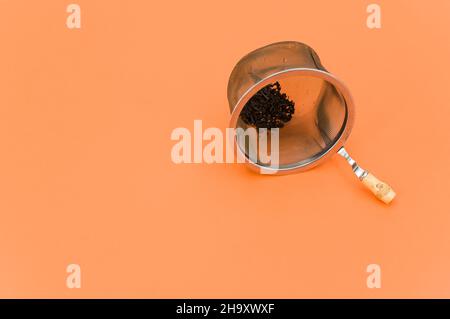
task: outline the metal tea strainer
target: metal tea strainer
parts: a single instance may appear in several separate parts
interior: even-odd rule
[[[348,88],[337,78],[326,70],[315,51],[303,43],[288,41],[271,44],[253,51],[242,58],[233,69],[229,79],[227,94],[231,113],[230,127],[246,129],[250,126],[241,118],[241,112],[249,99],[263,88],[275,82],[280,83],[283,91],[295,102],[296,108],[292,119],[283,127],[279,129],[279,162],[273,173],[278,174],[284,174],[307,170],[326,160],[336,152],[345,158],[351,166],[354,173],[379,199],[386,203],[390,203],[396,194],[389,185],[379,180],[366,170],[360,167],[349,155],[343,146],[351,131],[354,121],[354,104]],[[238,142],[238,148],[252,167],[268,170],[272,168],[256,160],[249,159],[247,148]]]

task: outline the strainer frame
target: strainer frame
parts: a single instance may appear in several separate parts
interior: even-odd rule
[[[344,82],[334,75],[326,71],[312,68],[291,68],[276,72],[262,79],[253,85],[243,93],[231,111],[231,115],[229,127],[236,128],[241,111],[249,99],[263,87],[278,80],[291,76],[310,76],[319,78],[333,85],[337,91],[341,94],[345,103],[346,111],[346,116],[340,132],[333,143],[327,149],[312,157],[309,161],[300,163],[296,165],[294,164],[290,167],[273,167],[261,165],[249,159],[245,153],[237,143],[237,148],[243,158],[250,168],[260,172],[264,171],[273,175],[281,175],[301,172],[312,168],[322,163],[337,152],[344,144],[348,138],[354,125],[355,115],[355,107],[352,95]]]

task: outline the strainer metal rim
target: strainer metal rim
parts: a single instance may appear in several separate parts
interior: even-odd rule
[[[316,69],[306,68],[292,68],[274,73],[258,82],[252,86],[240,97],[231,114],[230,123],[229,128],[236,128],[241,111],[250,98],[263,87],[273,82],[277,79],[282,79],[297,74],[307,76],[311,76],[320,78],[332,84],[343,97],[346,104],[347,112],[342,129],[335,141],[328,149],[314,156],[310,161],[297,163],[289,167],[274,168],[269,166],[264,166],[250,160],[243,150],[239,146],[237,142],[237,149],[251,168],[260,171],[265,171],[274,175],[290,174],[307,170],[320,164],[334,154],[344,145],[350,134],[354,124],[355,112],[355,108],[352,96],[346,85],[338,78],[334,75],[328,72]]]

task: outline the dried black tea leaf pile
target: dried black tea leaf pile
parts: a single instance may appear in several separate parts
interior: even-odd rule
[[[281,128],[289,121],[290,121],[295,110],[295,103],[287,97],[286,93],[281,93],[281,87],[278,81],[273,84],[270,84],[264,87],[251,97],[242,110],[240,115],[242,119],[246,124],[254,126],[257,128]]]

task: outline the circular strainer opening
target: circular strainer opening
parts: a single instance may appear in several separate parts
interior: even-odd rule
[[[283,93],[287,93],[288,99],[295,102],[295,112],[291,120],[279,129],[279,169],[286,170],[309,166],[321,158],[334,147],[347,126],[348,112],[347,103],[343,95],[326,75],[320,72],[286,72],[282,75],[274,76],[261,82],[256,86],[239,102],[243,104],[239,109],[240,113],[249,98],[267,84],[279,82]],[[255,146],[242,139],[237,139],[238,146],[248,159],[251,148]],[[243,120],[239,113],[236,122],[236,127],[246,129],[250,127]],[[265,167],[271,165],[261,161],[258,157],[254,164]],[[270,132],[268,147],[270,153]]]

